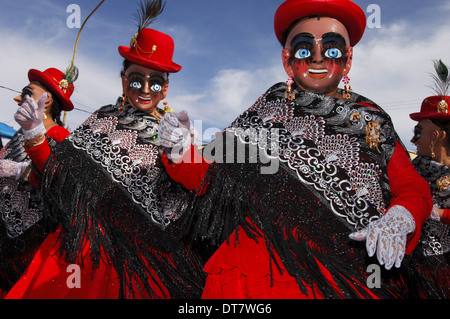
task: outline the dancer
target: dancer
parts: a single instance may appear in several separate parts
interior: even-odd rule
[[[173,179],[199,192],[186,221],[187,235],[196,240],[208,240],[205,244],[220,245],[205,265],[207,277],[203,298],[375,298],[408,297],[414,294],[400,266],[405,254],[411,254],[420,237],[422,224],[428,219],[432,205],[428,185],[414,169],[388,115],[372,101],[351,91],[348,76],[352,63],[353,49],[364,33],[366,19],[363,10],[350,0],[286,0],[275,13],[275,33],[282,46],[282,62],[289,78],[287,82],[276,84],[260,97],[257,102],[234,121],[222,135],[204,149],[204,158],[189,145],[188,122],[186,114],[167,114],[161,124],[160,138],[166,149],[163,157],[166,168]],[[367,267],[378,262],[384,266],[380,288],[369,289]],[[337,88],[343,78],[345,90]]]
[[[435,83],[434,87],[437,95],[426,97],[422,103],[420,111],[410,114],[410,118],[417,122],[411,142],[417,146],[417,155],[412,162],[419,173],[429,183],[434,205],[430,219],[423,225],[421,238],[418,246],[414,253],[410,263],[413,270],[416,281],[425,286],[422,290],[422,294],[428,298],[443,298],[448,299],[450,295],[450,219],[449,215],[450,205],[449,189],[450,171],[450,142],[449,138],[450,126],[450,116],[448,109],[450,98],[448,90],[450,81],[448,67],[440,60],[434,63],[436,72],[433,76]]]
[[[39,246],[50,232],[56,230],[52,222],[44,217],[42,199],[40,194],[37,174],[33,173],[31,161],[25,151],[24,144],[25,138],[23,130],[19,130],[1,151],[0,156],[0,210],[1,214],[0,241],[0,287],[5,294],[19,278],[31,261]],[[72,76],[70,83],[66,80],[70,75],[55,68],[50,68],[42,72],[31,68],[28,73],[28,78],[30,82],[14,100],[20,107],[25,103],[32,103],[33,99],[38,100],[46,92],[47,98],[40,101],[44,110],[42,122],[44,135],[51,143],[60,142],[68,136],[69,132],[61,121],[61,113],[73,110],[74,106],[70,99],[74,91],[74,82],[77,78]],[[33,146],[28,142],[27,147]]]
[[[13,288],[6,298],[200,298],[203,282],[202,266],[196,253],[189,245],[182,242],[177,222],[190,193],[169,179],[160,160],[160,148],[157,136],[159,121],[168,108],[162,109],[157,106],[168,94],[169,74],[180,72],[181,66],[172,61],[174,46],[173,40],[169,35],[147,27],[165,8],[161,1],[153,0],[141,5],[138,17],[138,31],[132,39],[129,47],[119,46],[119,53],[124,59],[122,74],[123,94],[116,103],[100,108],[66,139],[51,150],[45,140],[40,149],[33,148],[26,151],[43,175],[42,187],[46,203],[51,204],[52,214],[62,222],[60,232],[47,238],[21,280]],[[31,123],[19,121],[22,127]]]

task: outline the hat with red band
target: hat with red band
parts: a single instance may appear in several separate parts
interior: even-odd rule
[[[441,60],[434,60],[434,71],[436,72],[431,74],[434,84],[431,88],[435,91],[436,95],[425,98],[422,103],[420,111],[409,115],[412,120],[419,121],[424,119],[437,120],[450,120],[449,104],[450,100],[449,92],[450,84],[449,69],[445,63]]]
[[[57,96],[59,100],[62,104],[62,110],[67,111],[73,110],[74,106],[70,99],[71,96],[74,91],[74,86],[71,80],[67,78],[66,74],[59,70],[55,68],[49,68],[42,72],[38,70],[34,69],[30,69],[28,73],[28,78],[30,82],[36,81],[46,86],[51,92]]]
[[[448,107],[448,103],[450,103],[450,96],[430,96],[425,99],[422,103],[420,111],[415,113],[410,114],[410,118],[415,121],[419,121],[425,119],[446,120],[450,120],[450,113]]]
[[[174,50],[174,41],[169,35],[153,29],[145,28],[139,32],[138,36],[132,39],[130,47],[120,46],[118,49],[121,56],[130,62],[153,69],[164,72],[175,73],[181,70],[182,67],[172,61]]]
[[[366,17],[364,11],[356,4],[349,0],[287,0],[283,2],[275,13],[274,24],[275,33],[279,41],[283,46],[287,36],[286,32],[291,26],[295,22],[300,19],[307,17],[319,16],[324,17],[330,17],[339,21],[346,27],[350,37],[350,45],[354,46],[360,41],[364,33],[366,26]]]

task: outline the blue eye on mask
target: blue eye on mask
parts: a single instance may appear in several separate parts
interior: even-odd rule
[[[299,50],[294,54],[295,58],[300,59],[305,59],[311,56],[311,52],[307,49],[304,48]]]
[[[155,93],[159,93],[162,91],[163,87],[163,79],[159,79],[159,78],[152,79],[150,78],[149,80],[142,78],[138,78],[136,79],[131,79],[129,85],[130,88],[140,90],[144,87],[144,83],[148,81],[149,86],[151,91]]]
[[[141,82],[137,81],[132,81],[129,85],[130,88],[137,89],[141,89],[142,87],[142,86]]]
[[[325,57],[332,59],[338,59],[342,57],[342,52],[337,48],[329,48],[325,53]]]
[[[162,86],[160,84],[156,83],[154,84],[149,88],[153,91],[153,92],[158,93],[162,91]]]

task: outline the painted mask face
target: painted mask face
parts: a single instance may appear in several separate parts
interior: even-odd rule
[[[159,102],[166,97],[168,88],[168,81],[167,74],[165,73],[134,64],[131,64],[122,77],[123,91],[128,98],[130,105],[135,108],[150,114],[154,112]]]
[[[300,89],[316,93],[330,95],[335,94],[337,88],[343,76],[347,75],[351,66],[352,47],[348,46],[349,40],[349,35],[344,25],[335,19],[326,17],[319,18],[310,18],[299,21],[294,27],[288,35],[285,47],[282,54],[283,62],[286,71],[294,80]]]
[[[25,100],[25,96],[28,96],[27,95],[32,98],[37,102],[43,94],[47,92],[48,97],[47,99],[48,101],[51,97],[51,93],[45,90],[41,84],[37,82],[32,82],[22,89],[22,93],[18,96],[14,98],[14,100],[20,107]]]

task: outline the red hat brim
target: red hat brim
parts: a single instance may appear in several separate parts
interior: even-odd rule
[[[440,96],[436,95],[434,96],[430,96],[424,99],[422,103],[420,112],[416,112],[409,115],[412,120],[417,121],[426,119],[435,120],[450,120],[450,114],[448,113],[438,111],[438,103],[443,100],[450,104],[450,96]]]
[[[51,92],[57,96],[59,100],[62,104],[62,111],[70,111],[74,109],[74,106],[70,99],[62,94],[61,89],[55,79],[54,79],[45,73],[35,69],[30,69],[28,73],[28,78],[30,82],[36,81],[46,86]]]
[[[119,46],[118,49],[120,55],[125,59],[133,63],[156,70],[163,72],[175,73],[179,72],[182,68],[181,66],[173,62],[169,65],[162,64],[155,61],[148,60],[142,59],[132,54],[130,54],[130,47],[123,46]]]
[[[445,113],[429,112],[417,112],[409,115],[412,120],[416,121],[425,120],[423,119],[438,120],[450,120],[450,114]]]
[[[355,46],[361,39],[364,33],[366,26],[366,16],[363,10],[356,4],[348,0],[286,0],[278,9],[275,15],[274,22],[275,33],[279,41],[283,46],[285,43],[286,31],[290,28],[293,23],[302,18],[313,16],[331,17],[341,22],[346,28],[350,37],[350,46]]]

